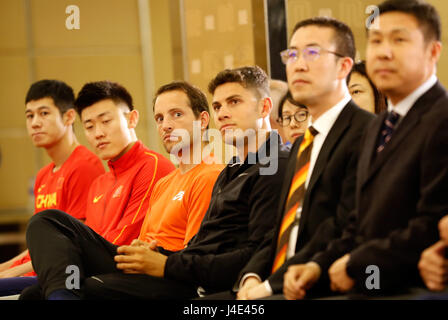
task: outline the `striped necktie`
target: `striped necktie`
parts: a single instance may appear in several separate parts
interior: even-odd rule
[[[377,153],[379,153],[384,149],[386,144],[389,142],[394,131],[400,116],[399,114],[393,111],[392,111],[390,112],[389,112],[383,124],[381,129],[380,136],[377,148],[376,147]]]
[[[299,148],[294,176],[292,180],[287,199],[284,213],[277,241],[277,246],[275,258],[272,269],[273,274],[286,260],[286,254],[291,232],[294,226],[298,226],[302,209],[302,204],[305,192],[305,184],[310,163],[310,159],[314,136],[318,133],[311,125],[306,132]]]

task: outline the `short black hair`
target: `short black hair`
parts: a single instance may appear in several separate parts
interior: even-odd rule
[[[425,41],[432,40],[441,41],[441,24],[440,17],[434,6],[422,0],[388,0],[378,5],[379,15],[389,12],[397,11],[409,14],[416,18],[423,33]]]
[[[164,85],[160,87],[157,91],[153,100],[153,111],[157,97],[162,94],[166,92],[174,91],[179,90],[184,92],[187,96],[189,100],[191,109],[197,118],[204,111],[209,112],[209,106],[206,95],[197,87],[185,81],[174,81]]]
[[[53,102],[60,112],[61,116],[68,110],[74,108],[74,103],[75,99],[73,89],[63,81],[57,80],[44,79],[36,82],[31,85],[27,93],[25,100],[25,104],[31,101],[38,100],[44,98],[52,98]]]
[[[345,57],[349,57],[354,60],[356,52],[355,42],[354,38],[353,33],[349,26],[342,22],[334,18],[330,17],[314,17],[309,19],[303,20],[296,24],[293,30],[292,35],[299,29],[303,27],[310,26],[324,27],[331,28],[334,32],[334,39],[336,46],[336,52],[341,55]]]
[[[282,98],[279,104],[278,113],[278,118],[281,118],[282,116],[283,111],[283,107],[286,101],[290,102],[293,105],[297,107],[306,108],[306,109],[308,108],[304,105],[294,100],[292,96],[290,91],[288,91]]]
[[[134,109],[132,97],[128,91],[120,84],[115,82],[109,81],[98,81],[96,82],[91,82],[84,85],[78,94],[78,96],[75,102],[75,108],[79,115],[81,115],[81,112],[86,108],[98,102],[103,100],[110,99],[116,104],[124,103],[129,109],[131,112]]]
[[[215,78],[211,80],[208,86],[208,90],[213,95],[217,87],[223,84],[228,83],[238,83],[245,88],[250,89],[255,89],[255,92],[257,92],[259,98],[264,98],[269,97],[270,93],[269,84],[269,79],[266,73],[263,69],[258,66],[246,66],[241,68],[231,69],[226,69],[218,73]]]

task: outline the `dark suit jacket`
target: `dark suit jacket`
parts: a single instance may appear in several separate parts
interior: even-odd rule
[[[291,258],[274,274],[270,275],[276,249],[276,244],[291,181],[294,175],[297,155],[302,138],[296,140],[291,150],[280,198],[280,203],[277,220],[277,226],[271,233],[267,235],[255,254],[240,274],[239,281],[244,274],[251,272],[258,274],[263,280],[269,277],[269,282],[274,292],[282,291],[283,281],[283,275],[290,264],[301,263],[307,261],[316,253],[325,249],[329,241],[340,236],[344,227],[348,224],[348,217],[355,205],[354,201],[356,174],[356,168],[360,147],[360,140],[367,125],[375,116],[357,107],[351,100],[341,112],[327,136],[316,161],[304,199],[295,256]]]
[[[326,251],[315,256],[313,260],[320,264],[324,273],[334,260],[349,252],[350,259],[347,265],[347,272],[356,282],[356,289],[369,293],[380,293],[406,286],[415,285],[419,278],[417,264],[422,251],[438,239],[437,221],[448,212],[448,96],[444,88],[438,83],[416,101],[394,132],[391,139],[380,154],[376,155],[376,146],[381,126],[387,114],[380,115],[369,127],[363,140],[363,147],[358,166],[358,178],[356,190],[356,202],[355,221],[345,230],[342,238],[332,242]],[[365,283],[370,274],[365,272],[368,265],[376,265],[379,269],[380,290],[367,290]]]

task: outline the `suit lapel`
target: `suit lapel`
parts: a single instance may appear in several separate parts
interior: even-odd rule
[[[400,145],[400,143],[408,134],[415,126],[418,123],[420,115],[419,113],[410,111],[403,119],[396,131],[394,132],[390,141],[386,145],[383,151],[377,154],[370,166],[368,173],[367,179],[368,179],[377,172],[379,168],[381,168],[384,163],[397,149]],[[375,137],[375,142],[371,151],[371,155],[376,152],[376,143],[379,133]]]
[[[309,184],[305,194],[303,211],[304,213],[300,219],[299,232],[303,230],[304,225],[308,215],[306,214],[308,211],[309,199],[313,191],[315,185],[325,168],[329,158],[338,142],[340,141],[341,137],[349,127],[353,115],[353,111],[355,107],[351,99],[341,112],[330,130],[321,148],[312,172]]]
[[[358,164],[358,176],[357,178],[362,185],[369,176],[369,169],[371,165],[371,162],[376,151],[376,146],[382,125],[385,120],[387,116],[387,112],[383,112],[376,120],[372,125],[371,129],[367,132],[363,149],[364,149],[364,152],[361,152]]]
[[[423,114],[427,112],[436,101],[444,92],[444,90],[438,82],[435,85],[418,99],[411,108],[406,116],[402,120],[395,132],[394,132],[390,141],[386,145],[383,151],[377,155],[369,167],[368,175],[363,182],[363,184],[367,182],[383,165],[386,160],[398,149],[401,144],[401,141],[408,136],[410,131],[414,129],[420,120]],[[371,139],[375,140],[373,145],[369,144],[365,146],[369,148],[370,158],[368,159],[372,159],[373,153],[376,152],[376,142],[379,135],[379,130],[377,131],[373,131]],[[381,128],[382,122],[379,125]]]

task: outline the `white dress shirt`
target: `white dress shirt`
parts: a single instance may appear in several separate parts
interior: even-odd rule
[[[328,134],[342,110],[347,104],[351,99],[348,89],[342,100],[325,112],[316,120],[313,120],[311,116],[309,126],[313,126],[319,133],[314,137],[313,144],[310,157],[310,165],[308,171],[307,178],[305,183],[305,187],[307,188],[315,165],[318,156]]]

